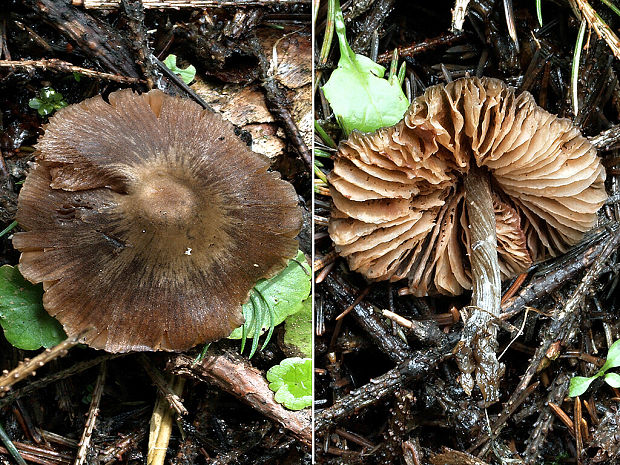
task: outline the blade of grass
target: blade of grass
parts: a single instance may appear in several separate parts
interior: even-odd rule
[[[335,26],[335,0],[328,0],[328,7],[325,31],[322,45],[319,57],[318,64],[319,66],[323,66],[327,61],[330,49],[332,44]],[[314,87],[313,91],[316,92],[320,82],[322,72],[319,68],[315,75]]]
[[[260,291],[256,290],[256,292],[259,296],[263,304],[267,309],[269,313],[270,320],[270,324],[268,333],[262,345],[260,350],[263,350],[266,345],[270,340],[272,336],[274,329],[275,324],[274,315],[274,311],[272,307]]]
[[[242,328],[241,345],[240,350],[241,355],[244,351],[245,346],[247,339],[247,320],[243,322]],[[254,304],[250,298],[250,301],[253,307]],[[254,310],[252,314],[255,314]]]
[[[199,355],[196,357],[193,363],[194,363],[194,365],[201,363],[204,359],[206,355],[211,344],[212,343],[209,343],[205,344]]]
[[[0,237],[2,237],[5,235],[17,226],[17,221],[14,221],[8,225],[4,230],[0,231]]]
[[[326,176],[319,168],[315,163],[314,168],[314,172],[317,177],[327,184],[328,182]]]
[[[608,6],[616,15],[620,16],[620,9],[610,1],[608,0],[601,0],[601,2]]]
[[[519,52],[519,46],[514,18],[514,12],[512,2],[512,0],[504,0],[504,9],[508,31],[511,38],[516,48]]]
[[[398,76],[399,84],[402,86],[404,82],[406,74],[406,63],[404,60],[401,64],[401,65],[398,72]]]
[[[571,71],[571,81],[572,97],[573,111],[575,116],[577,115],[579,110],[578,97],[578,86],[579,66],[585,33],[586,29],[587,21],[582,19],[575,46]]]
[[[320,0],[313,0],[312,20],[312,24],[313,28],[314,29],[318,16],[320,5]]]
[[[398,50],[395,48],[393,51],[388,77],[388,81],[391,81],[397,73],[398,67]]]
[[[8,452],[19,465],[28,465],[24,459],[20,454],[11,440],[1,425],[0,426],[0,440],[5,446]]]
[[[335,149],[337,146],[333,139],[327,133],[320,125],[315,119],[314,124],[314,126],[316,131],[319,135],[325,144],[326,144],[330,147]]]
[[[257,302],[257,298],[255,296],[253,292],[250,297],[253,303],[254,314],[252,342],[251,350],[249,356],[250,360],[256,352],[258,348],[258,346],[263,317],[262,310],[262,305],[260,301]]]
[[[543,26],[542,13],[542,0],[536,0],[536,10],[538,22],[541,28]]]
[[[330,158],[331,158],[331,154],[330,153],[318,148],[315,148],[314,151],[315,157]]]

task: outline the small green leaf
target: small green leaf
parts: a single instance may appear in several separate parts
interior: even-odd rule
[[[385,68],[367,57],[354,53],[347,41],[344,20],[339,2],[336,0],[335,17],[335,28],[338,36],[340,48],[340,58],[337,69],[333,71],[327,83],[322,87],[323,91],[333,110],[336,117],[347,136],[354,130],[365,132],[371,132],[382,127],[391,126],[401,120],[409,105],[397,77],[390,80],[383,79]]]
[[[63,95],[50,87],[44,87],[39,92],[39,96],[29,100],[29,107],[36,109],[41,116],[48,116],[58,109],[66,107],[67,103],[63,99]]]
[[[590,377],[585,377],[577,376],[573,377],[570,381],[569,388],[569,396],[574,397],[582,395],[588,388],[591,383],[599,376],[597,375]]]
[[[187,84],[191,83],[194,79],[196,74],[196,68],[192,65],[190,65],[186,68],[182,69],[177,66],[177,58],[174,54],[169,54],[163,62],[172,72],[180,76],[181,80]]]
[[[298,352],[307,357],[312,357],[312,303],[310,297],[302,303],[302,307],[300,311],[288,317],[285,321],[285,330],[283,342],[287,349],[290,348],[293,353]]]
[[[243,339],[243,330],[245,326],[245,336],[252,339],[256,333],[255,317],[258,316],[260,324],[257,325],[259,329],[258,335],[272,326],[276,326],[284,321],[289,316],[301,310],[303,301],[309,296],[311,286],[310,275],[310,268],[302,251],[298,251],[297,256],[289,262],[286,268],[274,277],[257,283],[251,294],[255,296],[247,303],[243,305],[243,312],[245,320],[244,324],[233,331],[229,337],[231,339]],[[270,314],[269,307],[273,310],[273,319]]]
[[[285,359],[278,365],[272,367],[267,371],[266,378],[270,381],[269,388],[275,392],[275,400],[291,410],[300,410],[312,405],[312,360],[308,358],[304,359],[296,357]]]
[[[620,366],[620,339],[613,343],[610,347],[608,352],[606,361],[599,373],[604,373],[608,370],[612,368]]]
[[[38,109],[41,106],[42,102],[36,97],[29,100],[29,107],[34,109]]]
[[[42,285],[34,285],[24,279],[16,267],[5,265],[0,268],[0,324],[3,328],[6,339],[14,346],[26,350],[35,350],[41,347],[51,347],[63,341],[66,337],[61,325],[53,318],[46,313],[42,305],[42,298],[43,292]]]
[[[607,373],[604,378],[605,382],[612,387],[616,388],[620,388],[620,374],[614,373]]]
[[[54,108],[52,104],[48,103],[43,103],[39,109],[38,108],[38,113],[42,116],[46,116],[50,114],[54,111]]]

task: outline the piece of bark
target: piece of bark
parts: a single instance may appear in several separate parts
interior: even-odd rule
[[[311,447],[312,435],[312,422],[309,410],[293,411],[288,410],[274,401],[274,394],[269,388],[268,383],[262,373],[248,363],[247,359],[235,353],[229,352],[213,353],[207,355],[202,362],[195,364],[193,359],[181,354],[174,356],[171,360],[168,368],[176,374],[190,376],[196,379],[215,385],[224,391],[232,394],[269,418],[277,422],[307,447]]]
[[[110,27],[107,23],[63,2],[59,2],[55,0],[24,0],[24,4],[41,14],[48,23],[72,41],[76,43],[83,52],[95,60],[112,73],[135,78],[142,78],[132,55],[128,52],[131,48],[122,35]]]

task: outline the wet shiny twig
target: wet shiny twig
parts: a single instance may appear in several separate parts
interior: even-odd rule
[[[446,339],[446,343],[438,348],[413,352],[408,359],[379,377],[373,379],[367,384],[351,392],[336,402],[331,407],[315,412],[315,433],[319,435],[324,433],[326,429],[338,423],[353,414],[361,411],[377,403],[400,387],[428,375],[430,371],[437,367],[440,363],[451,356],[452,346],[459,337],[456,333]]]
[[[601,239],[596,243],[603,245],[602,250],[596,255],[591,266],[571,296],[562,307],[554,311],[554,318],[545,330],[542,340],[516,388],[506,403],[509,406],[516,403],[530,384],[535,374],[539,371],[539,367],[546,358],[549,348],[555,344],[563,344],[576,329],[579,318],[579,310],[590,287],[603,271],[607,260],[620,244],[620,226],[616,224],[610,228],[610,236],[608,240]],[[538,442],[535,450],[532,445],[534,440],[539,441],[547,433],[548,427],[543,434],[542,430],[537,429],[537,436],[533,432],[530,438],[528,450],[531,457],[534,452],[539,453],[538,446],[542,443]],[[541,414],[538,424],[548,422],[551,414],[547,410]],[[501,423],[493,434],[498,435],[504,427]],[[567,381],[561,394],[562,398],[568,386]],[[546,292],[550,292],[547,287]]]
[[[102,72],[74,65],[68,62],[53,58],[49,59],[33,60],[0,60],[0,68],[23,69],[27,70],[40,69],[68,73],[78,73],[88,77],[104,80],[130,84],[146,83],[146,81],[137,78]]]
[[[408,57],[412,57],[418,54],[433,50],[439,47],[451,45],[465,38],[464,34],[447,33],[434,38],[428,39],[421,42],[418,42],[409,46],[397,48],[398,57],[401,58]],[[388,63],[392,58],[394,52],[387,52],[378,56],[377,61],[379,63]]]
[[[375,311],[372,305],[362,301],[353,307],[351,314],[359,325],[366,331],[381,350],[395,363],[401,363],[408,359],[412,353],[408,346],[401,340],[389,332],[383,324],[379,316]],[[331,273],[323,282],[325,288],[336,300],[336,301],[343,309],[348,307],[353,300],[359,295],[359,291],[353,290],[349,285],[345,283],[341,277]]]
[[[227,352],[217,353],[211,350],[201,363],[195,364],[193,358],[180,354],[173,357],[170,363],[170,369],[176,374],[190,376],[201,381],[206,381],[235,396],[272,420],[278,423],[306,446],[311,447],[312,428],[310,412],[306,409],[301,411],[291,411],[276,403],[265,379],[261,372],[249,364],[246,359],[235,353]]]
[[[87,454],[97,418],[99,414],[100,407],[99,407],[104,388],[107,371],[107,366],[105,361],[100,366],[100,371],[95,384],[92,394],[92,399],[89,408],[87,420],[78,447],[75,465],[81,465],[86,462]]]
[[[535,425],[526,443],[528,446],[525,453],[524,462],[528,465],[533,465],[539,463],[539,456],[542,452],[543,448],[542,446],[555,418],[550,408],[548,407],[543,409],[536,421],[533,424]],[[563,372],[554,381],[549,391],[545,404],[547,407],[549,403],[560,403],[564,397],[568,388],[569,382],[569,376]]]
[[[577,273],[590,266],[601,254],[609,241],[620,233],[620,224],[614,224],[608,230],[604,230],[593,238],[591,242],[578,246],[570,256],[564,256],[555,261],[553,266],[549,266],[550,271],[536,274],[529,281],[516,295],[506,300],[502,305],[502,312],[499,318],[508,319],[523,311],[526,306],[556,290],[573,278]]]

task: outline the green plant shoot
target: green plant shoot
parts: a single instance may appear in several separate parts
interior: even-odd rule
[[[189,84],[194,80],[196,73],[196,69],[193,65],[189,65],[189,66],[183,69],[178,67],[177,63],[177,59],[176,55],[170,54],[166,58],[163,62],[169,70],[178,75],[181,79],[181,80],[187,84]]]
[[[229,337],[231,339],[241,339],[241,351],[244,351],[246,338],[253,338],[250,357],[255,353],[260,335],[265,331],[268,331],[263,347],[267,344],[275,327],[284,321],[287,317],[300,311],[303,307],[302,303],[309,295],[311,287],[310,270],[303,253],[299,250],[297,256],[288,263],[287,267],[277,275],[267,280],[262,280],[258,282],[251,292],[249,302],[243,305],[244,324],[233,331]]]
[[[401,83],[396,75],[389,80],[384,79],[385,68],[367,57],[354,53],[347,41],[344,19],[337,0],[334,20],[340,48],[340,58],[337,69],[333,71],[328,81],[322,89],[333,110],[336,117],[346,136],[354,130],[365,132],[372,132],[382,127],[391,126],[401,120],[409,105],[408,101],[402,90]]]
[[[618,340],[613,343],[609,349],[606,361],[605,363],[597,373],[590,377],[575,376],[570,380],[569,391],[569,396],[574,397],[582,395],[596,378],[603,377],[604,381],[611,386],[616,388],[620,387],[620,375],[616,373],[606,373],[611,369],[620,366],[620,340]]]
[[[285,359],[278,365],[272,367],[267,371],[266,378],[270,381],[269,388],[275,392],[275,400],[291,410],[300,410],[312,405],[312,363],[311,359],[294,357]]]
[[[39,91],[39,95],[29,100],[29,107],[37,110],[40,116],[49,116],[57,110],[66,107],[67,103],[65,102],[61,93],[57,92],[52,87],[44,87]]]

